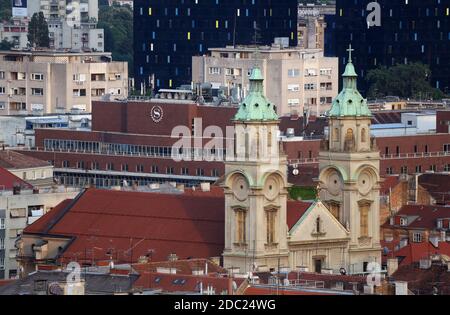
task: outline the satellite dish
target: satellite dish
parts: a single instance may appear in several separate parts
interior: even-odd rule
[[[346,269],[342,267],[341,269],[340,267],[340,274],[342,275],[346,275],[347,273]]]
[[[293,169],[292,174],[295,176],[299,175],[299,170],[297,169]]]

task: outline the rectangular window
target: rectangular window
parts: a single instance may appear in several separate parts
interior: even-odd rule
[[[234,243],[241,244],[245,244],[246,242],[246,211],[241,209],[237,210],[236,211],[236,242]]]
[[[413,242],[418,243],[419,243],[423,241],[423,238],[422,233],[414,233],[413,236]]]
[[[44,91],[43,88],[34,88],[30,89],[32,90],[32,95],[37,96],[42,96],[44,95]]]
[[[209,70],[209,74],[212,75],[220,75],[221,73],[221,69],[218,67],[210,67]]]
[[[273,244],[276,242],[275,239],[275,233],[276,211],[271,210],[266,212],[266,227],[267,235],[266,240],[267,244]]]
[[[369,236],[369,229],[368,231],[369,226],[369,222],[368,218],[369,214],[369,207],[371,207],[367,204],[360,206],[360,235],[361,237],[365,237]]]
[[[31,80],[38,81],[43,81],[44,79],[44,74],[40,73],[32,73],[31,76]]]
[[[5,229],[5,218],[0,218],[0,229]]]
[[[300,75],[300,69],[288,69],[288,77],[292,78],[297,77],[301,76]]]
[[[295,92],[299,91],[300,89],[300,85],[298,84],[289,84],[288,87],[288,91]]]

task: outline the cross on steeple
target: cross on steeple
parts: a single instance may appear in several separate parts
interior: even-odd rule
[[[351,63],[352,63],[352,51],[353,53],[354,49],[352,49],[352,47],[350,43],[348,50],[347,48],[347,52],[349,52],[349,58],[348,62]]]

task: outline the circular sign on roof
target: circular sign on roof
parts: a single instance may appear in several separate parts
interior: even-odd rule
[[[151,110],[150,114],[152,119],[155,123],[159,123],[163,118],[163,109],[159,106],[154,106]]]

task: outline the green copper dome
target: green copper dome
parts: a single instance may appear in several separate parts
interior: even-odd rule
[[[265,96],[263,92],[263,83],[264,79],[261,72],[260,68],[253,68],[250,78],[250,90],[248,95],[241,103],[238,111],[233,120],[240,121],[269,121],[278,120],[278,116],[276,112],[274,104],[270,103]]]
[[[358,116],[369,117],[372,115],[370,110],[367,105],[367,100],[363,98],[357,89],[357,76],[354,66],[352,62],[351,53],[353,50],[350,44],[349,53],[349,60],[343,75],[343,88],[342,90],[333,102],[332,107],[328,115],[329,117]]]

